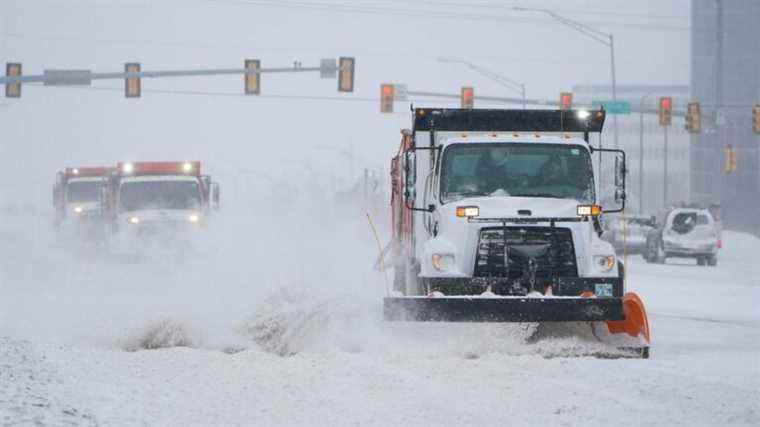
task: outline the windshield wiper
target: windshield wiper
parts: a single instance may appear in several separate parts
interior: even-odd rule
[[[489,195],[489,193],[483,192],[477,192],[471,191],[473,192],[465,192],[451,193],[446,196],[450,197],[454,197],[461,198],[476,196],[485,196]]]
[[[523,193],[519,194],[511,194],[512,197],[537,197],[552,198],[556,198],[560,199],[565,198],[557,195],[546,193]]]

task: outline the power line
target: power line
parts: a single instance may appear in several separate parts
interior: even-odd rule
[[[551,8],[554,12],[566,14],[579,15],[604,16],[644,18],[648,20],[651,19],[663,19],[682,20],[689,21],[690,17],[687,15],[657,15],[638,13],[627,13],[611,11],[576,9],[563,9]],[[443,6],[465,8],[469,9],[473,8],[502,10],[510,5],[517,6],[524,6],[525,2],[513,2],[509,4],[505,4],[505,2],[490,2],[478,3],[470,2],[466,3],[426,0],[386,0],[385,5],[388,2],[396,2],[404,4],[428,4],[432,6]]]
[[[221,4],[233,4],[276,8],[317,10],[331,12],[354,13],[379,16],[385,15],[390,16],[415,17],[450,19],[477,21],[531,23],[547,23],[551,21],[541,19],[518,18],[513,15],[505,15],[461,13],[450,11],[438,11],[430,9],[395,9],[384,7],[355,6],[344,4],[281,0],[276,2],[269,0],[206,0],[207,2]],[[624,27],[650,29],[665,31],[688,31],[690,27],[684,26],[649,24],[641,24],[626,22],[617,22],[604,21],[600,22],[588,22],[588,24],[608,27],[613,26],[617,28]]]

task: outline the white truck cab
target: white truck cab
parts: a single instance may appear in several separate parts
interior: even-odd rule
[[[596,192],[591,155],[588,144],[582,138],[534,134],[444,134],[437,135],[437,145],[441,153],[421,188],[427,212],[422,212],[415,255],[420,264],[419,278],[426,294],[440,288],[439,284],[452,281],[436,279],[487,277],[522,277],[527,272],[520,263],[532,259],[538,260],[534,280],[547,280],[554,273],[579,277],[616,277],[620,274],[613,247],[600,239],[591,221],[576,221],[557,224],[527,222],[532,218],[564,218],[577,217],[578,205],[594,205]],[[523,239],[524,244],[508,244],[509,255],[503,254],[504,228],[499,219],[508,217],[525,218],[525,222],[518,227],[507,229],[507,240]]]

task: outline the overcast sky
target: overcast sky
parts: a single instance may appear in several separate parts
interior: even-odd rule
[[[122,81],[97,82],[95,87],[115,90],[24,87],[21,100],[0,100],[0,124],[3,129],[0,157],[6,198],[10,187],[27,188],[17,179],[22,170],[46,193],[55,171],[67,165],[102,163],[125,159],[200,158],[221,174],[248,166],[269,171],[299,167],[307,157],[332,161],[336,153],[315,146],[347,147],[351,143],[359,157],[385,165],[398,142],[398,128],[408,125],[408,114],[380,115],[376,101],[360,99],[377,96],[381,82],[406,83],[411,90],[457,93],[461,85],[474,85],[478,94],[515,95],[461,65],[437,63],[437,56],[462,58],[526,84],[528,96],[553,99],[576,84],[610,84],[609,48],[542,14],[511,11],[513,5],[546,8],[614,35],[619,84],[689,84],[689,0],[597,1],[572,0],[516,1],[444,0],[440,1],[220,0],[3,0],[0,41],[0,60],[23,62],[24,74],[36,74],[47,68],[87,68],[97,71],[120,71],[126,61],[140,61],[145,70],[203,67],[241,67],[244,58],[259,58],[265,66],[288,66],[296,59],[309,66],[323,57],[353,56],[357,58],[356,93],[338,95],[335,80],[320,80],[317,75],[263,75],[261,97],[183,95],[146,92],[150,89],[242,93],[240,76],[143,81],[143,98],[124,100]],[[275,98],[271,95],[297,95],[340,98],[348,101]],[[397,112],[408,109],[397,103]]]

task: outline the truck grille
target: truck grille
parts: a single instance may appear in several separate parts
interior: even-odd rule
[[[543,227],[493,227],[481,229],[477,249],[474,273],[474,277],[498,277],[518,280],[529,276],[528,271],[531,258],[535,269],[535,279],[543,282],[554,277],[578,277],[576,260],[571,230],[567,228]],[[508,251],[504,252],[507,245]]]

